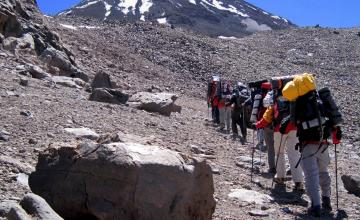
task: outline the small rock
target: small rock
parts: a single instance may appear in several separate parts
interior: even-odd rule
[[[28,79],[22,78],[20,78],[20,85],[25,87],[29,85],[29,83]]]
[[[20,116],[21,115],[28,117],[32,117],[32,113],[31,112],[27,110],[24,110],[20,112]]]
[[[263,217],[269,216],[269,213],[265,211],[259,210],[252,210],[248,212],[250,213],[249,214],[252,216],[256,216]]]
[[[47,133],[47,136],[50,138],[55,138],[55,135],[51,133]]]
[[[1,131],[0,132],[0,141],[5,141],[6,142],[10,140],[9,133],[3,130]]]
[[[353,194],[359,197],[360,197],[360,176],[352,175],[342,175],[341,178],[343,182],[345,188],[348,192]]]
[[[63,220],[63,218],[58,215],[43,198],[39,196],[32,193],[30,193],[25,195],[25,196],[20,203],[20,204],[28,214],[34,217],[34,219],[38,219],[43,220],[47,219],[56,220]]]
[[[51,75],[43,70],[43,69],[38,66],[30,64],[27,66],[27,70],[31,75],[32,77],[37,79],[41,79],[49,77],[51,77]]]
[[[191,151],[192,152],[196,154],[205,154],[205,150],[201,149],[199,146],[193,145],[188,146],[190,147]]]
[[[238,162],[239,161],[244,163],[248,163],[251,164],[252,162],[252,158],[247,156],[241,156],[236,158]],[[257,158],[253,158],[254,165],[263,166],[265,165],[264,161],[259,161],[261,160]]]
[[[13,205],[15,206],[12,206],[9,212],[6,216],[7,219],[14,220],[30,220],[31,218],[21,206],[17,204]]]
[[[4,217],[9,213],[11,208],[16,205],[17,205],[17,202],[12,200],[7,200],[0,202],[0,217]]]
[[[220,170],[218,168],[212,167],[211,166],[212,172],[213,174],[217,174],[220,175]]]
[[[69,133],[73,134],[74,135],[78,138],[85,138],[93,140],[96,140],[101,136],[94,131],[88,128],[65,128],[64,130]]]
[[[284,213],[288,214],[292,214],[293,213],[292,209],[291,209],[288,207],[285,207],[281,208],[281,211]]]
[[[34,145],[38,143],[38,141],[32,138],[30,138],[28,142],[30,144],[34,144]]]
[[[228,195],[229,197],[238,199],[239,200],[243,202],[245,202],[257,204],[262,205],[268,203],[274,199],[271,196],[257,192],[257,191],[242,189],[233,189]]]

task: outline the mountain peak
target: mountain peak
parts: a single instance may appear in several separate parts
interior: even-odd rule
[[[84,0],[76,6],[60,13],[59,16],[70,15],[92,17],[103,20],[149,21],[181,27],[214,37],[222,36],[233,37],[241,37],[259,31],[278,29],[285,29],[294,25],[287,20],[276,15],[273,15],[242,0]]]

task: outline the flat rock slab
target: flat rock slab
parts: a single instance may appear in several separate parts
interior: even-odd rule
[[[269,216],[269,213],[267,211],[259,210],[252,210],[248,212],[250,213],[249,214],[252,216],[264,217]]]
[[[72,134],[78,138],[85,138],[93,140],[99,139],[98,138],[101,136],[94,131],[88,128],[65,128],[64,130],[67,132]]]
[[[64,87],[76,88],[80,89],[81,88],[85,85],[85,82],[82,80],[78,78],[74,78],[65,76],[54,76],[50,79],[55,83],[59,85],[66,86]]]
[[[252,158],[247,156],[241,156],[236,158],[237,160],[237,162],[243,163],[247,163],[251,164],[252,162]],[[265,165],[265,162],[264,161],[260,161],[260,159],[258,158],[254,158],[254,165],[263,166]]]
[[[133,107],[150,112],[156,112],[162,115],[169,116],[170,116],[172,112],[181,112],[181,106],[176,105],[175,102],[177,98],[178,97],[174,94],[170,93],[156,93],[144,92],[140,92],[133,95],[129,98],[128,104]]]
[[[343,182],[345,188],[348,192],[353,194],[359,197],[360,197],[360,176],[352,175],[342,175],[341,178]]]
[[[262,205],[270,202],[274,199],[271,196],[257,192],[257,191],[242,189],[234,189],[227,195],[231,198],[235,198],[243,202],[247,202],[253,204],[257,204]]]

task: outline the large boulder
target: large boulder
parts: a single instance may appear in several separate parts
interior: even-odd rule
[[[174,94],[168,93],[154,93],[144,92],[140,92],[135,94],[130,97],[128,102],[130,106],[143,110],[150,112],[156,112],[162,114],[160,115],[170,116],[172,112],[181,112],[181,106],[176,105],[175,102],[177,98],[178,97]]]
[[[70,146],[50,149],[40,154],[35,172],[30,175],[29,184],[33,192],[37,193],[47,200],[52,207],[65,219],[98,219],[102,220],[121,219],[211,219],[215,206],[215,201],[213,197],[214,189],[211,168],[206,162],[193,159],[183,158],[179,153],[159,147],[134,143],[118,143],[103,144],[85,143],[79,145],[75,148]]]
[[[360,197],[360,176],[350,175],[342,175],[341,178],[343,182],[345,188],[348,192],[353,194],[359,197]]]
[[[129,95],[119,90],[104,88],[97,88],[93,90],[89,98],[90,101],[104,102],[114,104],[124,104],[128,101],[129,97]]]
[[[111,89],[112,87],[112,85],[109,74],[105,73],[107,72],[99,71],[95,76],[93,81],[91,85],[92,89],[101,88],[107,88]]]
[[[74,66],[69,57],[65,52],[56,49],[50,46],[49,46],[42,52],[40,58],[49,66],[58,68],[61,72],[61,75],[77,78],[79,78],[87,82],[89,79],[87,75],[75,66]]]

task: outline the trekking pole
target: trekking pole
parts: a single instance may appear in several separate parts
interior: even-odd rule
[[[275,165],[276,172],[277,174],[277,169],[279,157],[282,143],[283,134],[281,134],[280,146],[279,147],[276,160],[276,167]],[[273,188],[274,182],[274,180],[275,176],[272,180],[272,183],[271,188]]]
[[[255,140],[254,136],[255,132],[255,129],[253,129],[253,135],[252,139],[253,143],[252,148],[252,156],[251,154],[252,160],[251,175],[251,182],[253,182],[253,176],[254,162],[254,158],[255,144]]]
[[[334,147],[335,151],[334,149],[335,153],[334,151],[335,155],[335,169],[336,185],[336,202],[337,212],[339,209],[338,203],[339,205],[338,196],[338,176],[337,161],[337,144],[335,144],[335,149]]]

